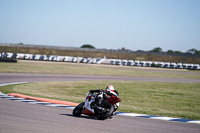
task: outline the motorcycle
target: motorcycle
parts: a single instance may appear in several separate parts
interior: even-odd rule
[[[97,105],[96,100],[97,102],[98,97],[103,97],[103,96],[102,92],[97,92],[99,93],[93,92],[88,92],[86,96],[85,102],[83,102],[76,106],[73,111],[73,116],[79,117],[78,116],[82,115],[80,114],[90,115],[88,116],[93,116],[100,120],[104,120],[108,118],[112,118],[112,117],[118,108],[119,106],[119,102],[121,102],[121,99],[120,99],[117,91],[115,91],[117,95],[114,95],[108,96],[105,98],[103,98],[101,105]]]

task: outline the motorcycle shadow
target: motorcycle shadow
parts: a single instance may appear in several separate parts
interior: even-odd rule
[[[98,120],[94,117],[90,116],[82,115],[78,117],[76,117],[71,114],[59,114],[61,115],[73,117],[78,118],[82,118],[87,119]]]

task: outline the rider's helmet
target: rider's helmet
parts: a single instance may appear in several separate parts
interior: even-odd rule
[[[106,88],[106,91],[114,91],[114,87],[112,85],[108,85]]]
[[[108,85],[106,88],[106,91],[113,94],[118,97],[119,96],[118,91],[114,90],[114,87],[112,85]]]

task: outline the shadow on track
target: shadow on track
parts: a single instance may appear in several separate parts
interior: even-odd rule
[[[90,116],[82,115],[78,117],[76,117],[71,114],[59,114],[61,115],[73,117],[78,118],[82,118],[87,119],[98,120],[94,117]]]

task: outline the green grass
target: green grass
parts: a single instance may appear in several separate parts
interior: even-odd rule
[[[85,97],[87,92],[91,89],[104,89],[109,83],[115,86],[116,90],[118,90],[122,101],[120,104],[120,107],[118,111],[128,112],[141,113],[151,115],[157,115],[173,117],[189,119],[200,120],[200,113],[199,115],[200,109],[200,83],[182,83],[148,82],[124,81],[74,81],[72,82],[45,82],[31,83],[15,85],[6,86],[0,88],[0,92],[1,91],[5,93],[9,93],[14,92],[33,96],[49,98],[61,100],[65,100],[79,103],[83,101]]]
[[[195,73],[199,73],[199,74],[192,74],[187,70],[180,70],[160,69],[165,71],[152,71],[148,69],[158,70],[154,68],[144,68],[140,69],[139,67],[119,66],[105,65],[86,64],[68,63],[49,62],[39,61],[30,61],[26,62],[22,61],[19,61],[19,63],[9,64],[11,63],[0,63],[0,73],[28,73],[41,73],[62,74],[68,74],[95,75],[104,75],[123,76],[144,77],[155,77],[176,78],[181,78],[196,79],[200,79],[200,73],[199,71],[193,72]],[[174,73],[170,72],[167,71],[174,71]],[[185,73],[179,73],[181,72],[179,71],[183,72]]]

